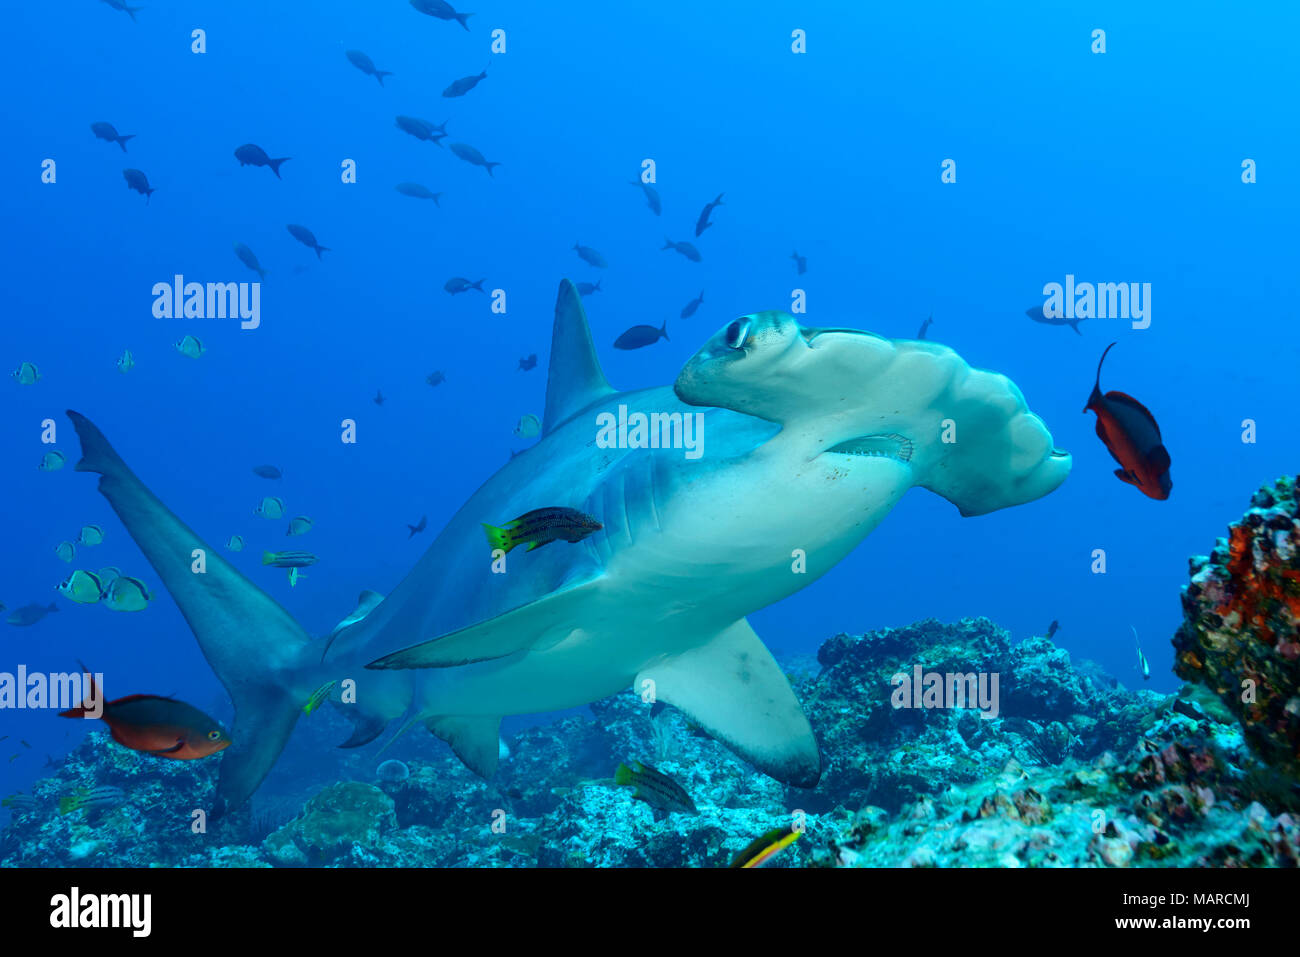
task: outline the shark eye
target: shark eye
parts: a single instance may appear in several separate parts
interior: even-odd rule
[[[746,319],[739,319],[732,322],[725,331],[724,341],[729,348],[737,350],[743,349],[748,339],[750,331],[750,321]]]

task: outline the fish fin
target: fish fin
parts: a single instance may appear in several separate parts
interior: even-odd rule
[[[290,157],[282,157],[284,158],[268,159],[268,164],[279,180],[280,177],[279,167],[282,163],[292,158]]]
[[[491,778],[497,770],[500,753],[499,733],[501,720],[500,716],[450,715],[427,718],[425,725],[429,732],[447,743],[460,760],[473,772],[483,778]]]
[[[68,411],[82,445],[82,457],[75,469],[100,473],[99,488],[172,597],[195,636],[205,658],[230,695],[236,709],[232,745],[223,753],[213,817],[218,817],[245,802],[272,767],[301,713],[301,702],[308,689],[292,690],[312,640],[282,607],[250,581],[165,506],[126,465],[94,424],[76,412]],[[194,548],[202,548],[207,556],[207,574],[192,575],[189,557]]]
[[[503,528],[484,523],[480,523],[484,529],[489,546],[493,550],[499,549],[507,553],[518,544],[512,537],[509,528]]]
[[[1161,436],[1159,427],[1154,416],[1140,401],[1125,393],[1115,390],[1106,393],[1105,398],[1125,406],[1135,411],[1143,417],[1153,429],[1158,440]]]
[[[1068,322],[1068,324],[1076,334],[1081,336],[1082,334],[1078,327],[1079,321],[1083,321],[1088,317],[1081,317]]]
[[[152,750],[149,753],[158,755],[169,754],[177,752],[183,748],[185,743],[183,740],[178,740],[176,744],[169,748]]]
[[[545,636],[562,630],[575,628],[575,610],[583,608],[583,628],[595,628],[603,611],[591,607],[591,594],[600,581],[600,575],[575,581],[517,608],[481,622],[431,639],[379,658],[366,665],[368,669],[396,669],[446,667],[500,658],[528,649]],[[617,619],[617,609],[610,609],[607,616],[611,622]]]
[[[126,141],[135,137],[135,134],[131,134],[127,135],[120,135],[117,140],[118,143],[124,153],[127,152],[126,145]]]
[[[1121,468],[1114,470],[1115,476],[1123,482],[1136,486],[1140,486],[1140,482],[1130,470]]]
[[[373,715],[359,715],[354,718],[354,730],[350,737],[337,746],[348,749],[363,746],[375,740],[385,729],[389,723],[389,720]]]
[[[716,739],[763,772],[783,782],[800,787],[813,787],[820,777],[821,763],[817,743],[810,725],[783,672],[746,620],[741,619],[692,649],[647,668],[635,677],[638,689],[646,679],[654,682],[656,697],[681,710]]]
[[[1171,465],[1171,459],[1167,450],[1163,445],[1157,445],[1147,454],[1147,462],[1158,473],[1167,470]]]
[[[614,393],[599,364],[587,319],[575,286],[569,279],[563,279],[560,284],[556,301],[545,409],[543,419],[543,434],[549,434],[561,423],[592,403]]]
[[[634,772],[624,763],[620,763],[615,771],[614,778],[615,784],[621,786],[627,786],[634,783]]]
[[[398,740],[417,723],[421,720],[421,715],[417,714],[406,721],[391,739],[377,752],[376,757],[382,756]]]

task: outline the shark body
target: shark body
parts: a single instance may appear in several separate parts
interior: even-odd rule
[[[317,641],[153,496],[88,420],[70,411],[84,450],[76,469],[101,473],[100,488],[171,593],[237,708],[231,747],[224,753],[213,814],[223,814],[248,799],[273,765],[313,689],[337,680],[334,698],[357,725],[345,747],[366,744],[400,718],[402,731],[420,722],[445,741],[470,768],[488,777],[497,767],[500,718],[585,704],[632,687],[645,697],[674,705],[759,770],[793,786],[812,787],[821,773],[813,731],[779,667],[744,617],[801,589],[848,555],[914,484],[932,489],[970,516],[1036,499],[1062,483],[1071,464],[1007,378],[971,368],[950,349],[931,342],[898,342],[854,330],[804,329],[787,313],[758,313],[730,323],[691,358],[672,387],[615,393],[600,370],[578,293],[566,279],[557,300],[543,438],[496,473],[456,513],[417,564],[386,598],[369,591],[325,641]],[[570,507],[595,517],[604,527],[583,540],[493,558],[480,526],[553,505]],[[623,406],[631,413],[699,415],[704,455],[688,458],[681,448],[604,448],[597,444],[597,417]],[[190,572],[194,548],[207,551],[207,574]],[[356,701],[342,703],[349,678]]]

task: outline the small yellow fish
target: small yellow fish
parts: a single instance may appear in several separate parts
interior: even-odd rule
[[[539,419],[536,415],[530,413],[521,417],[514,430],[514,434],[522,438],[533,438],[540,434],[541,428],[541,423]]]
[[[286,536],[296,536],[305,534],[310,531],[313,525],[313,521],[309,517],[303,516],[298,516],[291,520],[286,531]]]
[[[28,362],[21,362],[18,368],[12,373],[12,377],[21,385],[34,385],[41,377],[35,364]]]
[[[103,584],[96,574],[82,570],[75,570],[72,575],[57,587],[58,591],[66,597],[75,602],[83,604],[93,604],[99,602],[103,594]]]
[[[126,576],[119,576],[113,580],[103,598],[103,602],[110,610],[129,612],[144,610],[153,596],[149,592],[146,586],[138,579]]]
[[[60,452],[56,450],[51,450],[44,455],[37,469],[45,471],[55,471],[61,469],[65,463],[66,457]]]
[[[321,686],[313,692],[303,709],[304,713],[309,715],[315,711],[326,699],[336,684],[336,680],[330,680]]]
[[[177,351],[188,357],[197,359],[205,350],[203,345],[197,337],[188,334],[174,344]]]
[[[255,514],[267,519],[278,519],[282,517],[285,509],[284,502],[278,497],[266,496],[259,504],[255,510]]]

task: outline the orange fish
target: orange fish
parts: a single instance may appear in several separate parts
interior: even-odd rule
[[[1103,394],[1100,389],[1100,372],[1106,356],[1116,343],[1111,343],[1104,352],[1098,366],[1094,388],[1083,411],[1093,410],[1097,416],[1096,433],[1120,466],[1114,474],[1122,481],[1133,485],[1150,498],[1163,501],[1169,497],[1172,485],[1169,473],[1171,459],[1161,440],[1160,430],[1153,415],[1139,401],[1124,393],[1115,390]]]
[[[179,760],[192,760],[207,757],[228,747],[232,741],[217,722],[192,706],[172,698],[138,694],[103,703],[101,717],[108,726],[113,739],[125,747],[164,758]],[[83,718],[87,716],[89,700],[80,707],[60,712],[60,717]],[[94,679],[90,678],[90,698],[96,697]],[[89,670],[82,665],[83,672],[89,675]]]

